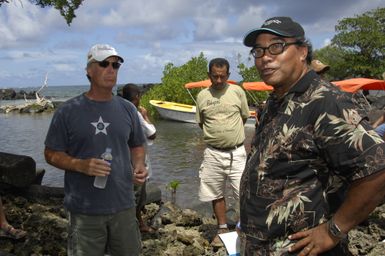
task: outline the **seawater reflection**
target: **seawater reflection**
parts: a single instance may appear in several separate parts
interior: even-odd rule
[[[52,113],[26,114],[10,113],[8,114],[0,114],[0,143],[2,152],[31,156],[36,161],[36,168],[41,169],[45,169],[46,173],[43,180],[43,185],[58,186],[63,186],[64,183],[63,178],[63,171],[57,169],[49,165],[45,162],[43,153],[45,137],[52,117]]]
[[[157,130],[157,137],[154,143],[149,149],[153,172],[153,177],[151,181],[159,186],[163,193],[164,199],[170,199],[171,191],[165,188],[171,180],[178,180],[180,184],[177,190],[177,195],[176,199],[178,204],[182,206],[186,206],[196,201],[197,195],[197,190],[199,185],[198,174],[198,170],[202,157],[202,153],[205,146],[201,134],[200,128],[195,124],[166,121],[161,120],[155,123]]]
[[[153,144],[149,149],[153,172],[150,181],[161,189],[163,200],[170,200],[171,196],[171,192],[166,188],[170,181],[177,180],[180,182],[177,192],[176,200],[178,205],[182,207],[195,209],[203,212],[211,207],[210,203],[201,203],[198,199],[198,189],[199,185],[198,170],[202,160],[202,154],[205,147],[202,137],[202,132],[197,124],[183,123],[163,120],[159,120],[154,123],[157,129],[157,137]],[[32,157],[36,162],[37,168],[42,168],[47,170],[43,180],[43,185],[56,186],[63,186],[63,171],[57,169],[49,165],[45,162],[43,153],[44,147],[44,140],[53,114],[44,113],[42,114],[15,114],[0,114],[0,139],[1,151],[10,153],[27,155]],[[246,128],[246,144],[249,144],[253,130],[252,128]]]

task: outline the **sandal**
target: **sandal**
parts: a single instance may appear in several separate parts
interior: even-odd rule
[[[15,229],[13,226],[9,225],[5,225],[7,226],[2,226],[0,229],[0,237],[10,238],[13,239],[17,240],[22,238],[26,236],[27,232],[21,229]]]

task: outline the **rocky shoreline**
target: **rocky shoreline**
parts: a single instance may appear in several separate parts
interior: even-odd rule
[[[64,188],[42,186],[41,181],[44,175],[44,170],[36,170],[36,162],[28,156],[18,155],[0,152],[0,192],[8,222],[17,228],[21,228],[28,232],[26,239],[16,240],[0,237],[0,256],[25,256],[29,255],[40,256],[67,256],[66,247],[68,234],[66,214],[63,207]],[[150,182],[147,186],[147,202],[144,220],[157,229],[157,233],[143,234],[142,238],[143,244],[143,256],[151,256],[155,255],[166,256],[189,256],[202,255],[213,256],[226,255],[225,248],[212,248],[209,243],[216,234],[216,220],[211,216],[207,216],[207,213],[198,212],[191,209],[182,209],[170,202],[162,202],[161,190]],[[366,255],[373,256],[385,256],[385,200],[363,223],[349,233],[350,245],[350,250],[354,256]],[[237,218],[235,210],[230,208],[227,213],[229,227],[233,230]]]
[[[24,240],[16,240],[0,238],[0,255],[53,255],[57,256],[66,255],[66,244],[67,236],[66,227],[67,223],[61,197],[51,197],[43,199],[28,199],[20,195],[9,193],[2,197],[6,215],[10,223],[18,228],[22,228],[29,233]],[[215,234],[216,222],[213,218],[204,216],[190,209],[181,209],[170,202],[160,203],[147,204],[144,219],[157,228],[156,233],[142,235],[143,247],[142,255],[192,255],[226,255],[225,248],[212,248],[209,243]],[[349,233],[350,245],[350,250],[355,256],[362,255],[379,256],[385,254],[385,204],[381,204],[370,216],[365,222]]]

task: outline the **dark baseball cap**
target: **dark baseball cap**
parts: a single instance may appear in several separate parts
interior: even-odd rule
[[[254,29],[249,31],[244,38],[243,42],[245,46],[252,47],[255,45],[255,42],[258,35],[265,32],[275,34],[284,37],[291,37],[289,38],[298,37],[304,37],[305,33],[304,30],[300,24],[294,21],[289,17],[273,17],[266,20],[260,28]]]

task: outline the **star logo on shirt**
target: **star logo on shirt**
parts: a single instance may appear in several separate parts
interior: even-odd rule
[[[107,131],[106,128],[111,124],[109,123],[104,122],[101,116],[100,116],[98,121],[96,122],[91,122],[92,126],[94,126],[96,128],[95,133],[96,136],[99,133],[105,133],[103,134],[107,135]]]

